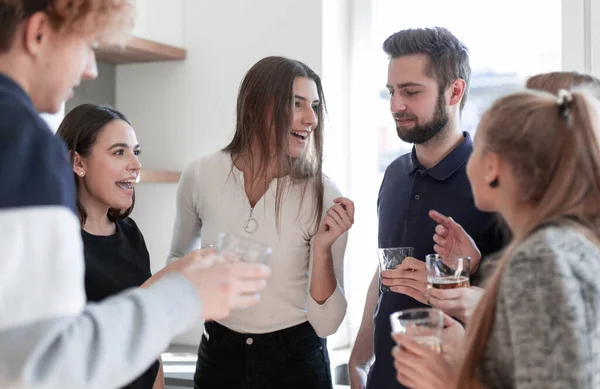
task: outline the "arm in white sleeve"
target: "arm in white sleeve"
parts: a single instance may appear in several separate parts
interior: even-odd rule
[[[79,221],[68,208],[51,206],[0,211],[0,234],[2,241],[0,248],[0,350],[0,388],[71,389],[102,389],[119,387],[129,382],[149,367],[175,336],[193,326],[201,317],[200,302],[193,285],[179,274],[169,274],[147,289],[135,289],[122,293],[97,304],[84,306],[82,241],[79,236]]]
[[[331,248],[333,268],[337,282],[337,285],[333,293],[324,303],[320,304],[312,298],[310,292],[308,292],[307,303],[307,314],[308,320],[320,337],[326,337],[335,333],[341,324],[345,316],[347,308],[347,301],[344,292],[344,258],[348,237],[348,233],[343,233],[336,241]],[[342,196],[341,192],[335,186],[331,181],[325,178],[324,208],[323,215],[326,214],[328,207],[332,205],[334,199]],[[309,290],[312,279],[313,251],[313,238],[310,245],[309,270]]]
[[[199,216],[202,205],[199,200],[198,185],[199,180],[198,176],[199,170],[198,162],[194,162],[187,167],[182,174],[178,187],[176,201],[176,213],[170,250],[167,261],[167,264],[186,255],[193,250],[201,248],[201,235],[202,221]]]

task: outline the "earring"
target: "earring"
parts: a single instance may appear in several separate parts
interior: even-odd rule
[[[497,188],[499,186],[499,182],[498,178],[493,179],[495,180],[490,181],[490,177],[489,176],[485,176],[485,180],[487,181],[489,186],[492,188]]]
[[[84,172],[82,171],[81,171],[77,174],[79,174],[79,176],[83,177],[84,176]]]

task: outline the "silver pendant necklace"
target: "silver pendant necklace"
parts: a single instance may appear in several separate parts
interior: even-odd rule
[[[248,217],[244,223],[243,227],[245,232],[249,234],[252,234],[257,231],[258,227],[259,227],[258,222],[253,216],[254,208],[255,207],[251,207],[249,216]],[[269,188],[266,177],[265,178],[264,182],[266,189],[264,194],[263,192],[263,197],[265,196]],[[255,205],[256,207],[256,202]]]
[[[248,218],[245,222],[243,227],[246,232],[250,234],[255,233],[258,228],[258,224],[257,220],[253,217],[253,214],[254,208],[251,208],[250,213]]]

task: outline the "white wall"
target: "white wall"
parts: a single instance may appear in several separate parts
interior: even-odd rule
[[[327,117],[324,136],[325,140],[323,171],[334,181],[344,195],[352,198],[349,188],[351,180],[349,166],[350,124],[350,98],[352,91],[350,80],[351,56],[351,9],[347,0],[323,0],[322,35],[322,70],[321,74],[327,108]],[[352,264],[354,256],[353,244],[355,235],[354,227],[350,233],[345,259],[345,293],[348,301],[354,298],[353,292],[355,289],[348,284],[352,279],[353,268]],[[341,326],[335,336],[329,339],[329,347],[341,347],[349,345],[351,341],[347,315],[346,320]],[[348,312],[352,309],[353,305],[349,303]]]
[[[133,33],[135,36],[155,41],[161,43],[181,47],[185,46],[185,29],[183,24],[185,0],[135,0],[136,12],[136,21]]]
[[[600,74],[600,0],[562,0],[562,18],[563,23],[562,28],[563,70],[574,70],[591,73],[598,77]]]
[[[283,55],[301,60],[320,73],[322,59],[321,0],[230,0],[226,1],[186,0],[184,5],[185,47],[189,52],[185,62],[119,66],[117,70],[116,104],[132,122],[143,150],[141,160],[146,168],[180,170],[197,157],[213,152],[227,144],[233,134],[235,105],[238,88],[244,74],[257,60],[268,55]],[[140,184],[136,190],[137,205],[133,216],[144,233],[151,256],[154,271],[164,265],[170,242],[174,216],[176,184]],[[198,340],[199,330],[180,338],[180,342]]]
[[[586,21],[586,33],[589,38],[590,53],[589,54],[589,69],[595,76],[600,76],[600,0],[586,0],[586,5],[585,9],[588,10],[589,17]]]
[[[381,88],[381,74],[375,74],[371,65],[372,59],[379,55],[379,48],[373,45],[372,30],[373,3],[369,0],[350,0],[351,8],[351,86],[349,126],[350,137],[349,148],[349,169],[352,173],[349,182],[349,192],[358,205],[353,230],[354,237],[351,241],[351,260],[356,265],[349,268],[347,281],[353,288],[347,292],[354,303],[349,305],[348,316],[350,336],[353,342],[360,327],[368,287],[377,268],[377,231],[372,230],[377,228],[377,189],[379,185],[378,170],[378,134],[372,130],[374,121],[381,120],[373,115],[379,112],[375,104],[375,99]],[[367,191],[363,188],[374,188]]]

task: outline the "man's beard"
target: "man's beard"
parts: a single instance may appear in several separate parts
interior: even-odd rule
[[[416,116],[409,114],[396,113],[393,116],[395,120],[409,119],[414,121],[414,126],[411,128],[401,128],[396,122],[396,128],[399,138],[405,142],[415,144],[423,144],[429,141],[435,137],[446,128],[449,121],[449,116],[445,110],[445,102],[444,95],[440,93],[436,106],[433,118],[427,123],[420,124]]]

